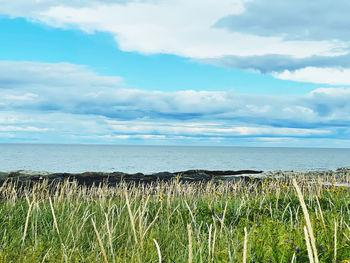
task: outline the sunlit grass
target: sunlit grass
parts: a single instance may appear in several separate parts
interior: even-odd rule
[[[350,182],[350,175],[319,177],[304,177],[296,174],[297,184],[301,189],[308,217],[292,183],[292,178],[284,179],[274,179],[241,181],[234,183],[227,181],[203,183],[182,183],[177,179],[170,183],[160,182],[148,185],[121,184],[115,187],[102,186],[86,187],[78,185],[74,182],[51,184],[43,183],[30,186],[19,186],[10,181],[0,187],[0,262],[243,262],[246,256],[246,262],[309,262],[310,252],[315,262],[345,262],[350,261],[350,191],[346,184]],[[308,252],[306,238],[311,237]],[[309,217],[310,225],[305,221]],[[313,242],[311,231],[315,237]]]

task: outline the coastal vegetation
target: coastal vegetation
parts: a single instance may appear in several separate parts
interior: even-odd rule
[[[19,184],[14,180],[9,180],[0,185],[0,262],[168,262],[342,262],[350,262],[350,174],[315,176],[304,176],[296,174],[283,178],[250,179],[234,181],[184,182],[180,180],[181,175],[168,182],[159,181],[147,184],[120,183],[114,186],[103,184],[88,186],[80,185],[76,181],[48,182],[45,178],[42,182]]]

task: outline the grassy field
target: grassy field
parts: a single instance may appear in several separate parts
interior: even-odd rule
[[[157,183],[146,186],[120,185],[116,187],[99,186],[88,188],[67,182],[53,185],[43,183],[25,187],[9,182],[0,187],[0,262],[177,262],[350,262],[350,190],[345,186],[335,184],[335,182],[350,183],[350,174],[340,177],[297,177],[296,181],[276,179],[269,179],[262,181],[238,182],[182,183],[176,180],[170,183]]]

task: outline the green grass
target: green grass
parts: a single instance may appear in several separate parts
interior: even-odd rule
[[[13,183],[9,182],[0,187],[0,262],[159,262],[161,256],[161,262],[189,262],[190,252],[194,262],[243,262],[244,228],[247,228],[247,262],[293,262],[309,262],[304,232],[305,220],[300,201],[290,180],[271,180],[262,183],[254,180],[248,183],[240,182],[181,183],[177,181],[137,187],[123,184],[116,187],[101,186],[88,188],[67,182],[55,185],[39,184],[29,187],[20,187]],[[319,262],[333,262],[336,253],[336,262],[350,262],[350,188],[333,186],[325,186],[321,182],[330,181],[349,183],[350,176],[346,175],[339,178],[330,177],[316,178],[297,177],[298,184],[302,189],[315,237]],[[155,244],[159,244],[159,254]]]

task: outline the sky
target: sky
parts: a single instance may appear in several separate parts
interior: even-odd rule
[[[184,145],[278,147],[350,147],[350,2],[343,0],[334,1],[274,0],[73,0],[0,0],[0,143],[33,143],[151,145]]]

